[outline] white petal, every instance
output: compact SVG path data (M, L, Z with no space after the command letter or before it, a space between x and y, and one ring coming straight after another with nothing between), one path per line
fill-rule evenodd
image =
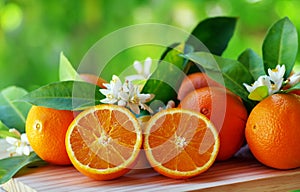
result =
M130 91L129 88L129 82L130 81L126 80L122 87L122 91L125 92L129 92Z
M114 104L119 100L115 99L110 99L106 98L99 101L102 103L113 104Z
M129 81L140 80L142 80L146 78L142 75L138 74L137 75L133 75L127 76L124 78Z
M138 97L140 101L140 102L144 103L150 101L151 99L151 94L139 94Z
M145 60L144 65L144 74L145 78L148 78L150 74L150 71L152 63L152 59L149 57L148 56Z
M23 153L23 151L24 147L22 146L18 147L17 146L16 151L17 155L22 155Z
M274 82L280 81L278 80L282 78L283 78L285 71L285 65L279 66L281 65L277 65L275 69L268 69L268 73L270 77L270 79Z
M129 94L124 92L120 92L119 94L119 98L122 100L128 101L129 99Z
M112 81L115 82L121 79L116 75L113 75L112 77Z
M130 92L134 92L137 90L135 90L137 86L135 86L130 80L128 83L128 88Z
M280 78L282 79L274 83L271 87L270 94L273 94L279 91L281 87L283 82L283 78Z
M28 156L30 153L30 148L27 146L26 145L23 149L23 154Z
M125 107L127 104L127 102L123 100L119 100L118 103L119 106L121 106Z
M9 144L14 145L15 145L19 140L13 137L6 137L6 140Z
M110 87L112 86L108 83L103 83L102 85L108 89L112 88Z
M142 74L143 70L142 64L138 61L134 61L133 65L138 74Z
M296 73L294 74L288 78L288 85L292 86L300 82L300 73Z
M278 76L282 78L283 78L284 75L286 70L285 67L285 65L282 65L281 68L278 64Z
M8 148L7 147L6 151L11 152L15 152L17 147L16 146L12 146Z
M29 142L26 134L24 132L21 136L21 142L27 144L29 144Z
M249 84L243 83L244 87L246 88L249 93L250 93L254 90L253 87L248 85Z
M9 132L14 134L19 137L22 135L20 133L17 129L13 128L8 130L10 131Z
M122 85L118 86L115 86L112 90L111 94L115 97L118 97L119 92L122 91Z
M273 72L269 73L270 79L274 82L278 81L279 77L278 79L278 74L276 73L271 73Z
M115 75L113 75L111 82L110 80L111 89L116 90L117 89L118 90L122 88L122 83L119 77Z
M271 80L274 81L276 78L276 72L274 72L270 69L268 69L268 73L269 75Z
M99 89L99 90L103 95L107 96L107 95L112 93L112 91L107 89Z
M122 88L122 83L120 79L118 79L118 80L115 85L114 84L113 90L121 90Z
M263 85L270 87L271 86L270 77L269 77L265 75L264 76L260 76L256 82L255 82L253 86L255 89L260 86L264 86Z

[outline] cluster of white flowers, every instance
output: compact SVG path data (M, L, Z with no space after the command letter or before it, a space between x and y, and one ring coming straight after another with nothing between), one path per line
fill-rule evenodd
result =
M29 142L25 133L21 134L20 133L18 130L14 129L10 129L9 132L15 134L16 136L17 137L21 139L18 139L14 137L6 137L6 141L12 146L8 148L7 151L10 152L10 156L19 155L26 155L28 156L32 150L32 149L29 144Z
M146 103L153 99L154 95L150 94L144 94L140 93L140 91L139 86L134 85L131 81L125 80L125 82L123 85L119 77L115 75L114 74L110 83L102 84L107 88L105 89L100 89L101 93L106 96L106 98L99 101L103 103L114 104L118 104L116 105L127 107L132 110L135 114L139 114L140 113L140 109L139 107L148 111L153 114L153 112L150 107L145 104Z
M265 86L268 88L268 95L274 94L275 93L281 90L284 85L292 86L300 82L300 73L293 74L293 75L289 77L286 81L284 81L285 67L285 65L277 65L275 69L268 69L268 75L264 75L259 77L251 86L245 83L243 85L245 86L249 93L250 93L257 89L258 87Z
M257 88L261 86L267 86L268 88L268 94L270 95L275 93L279 91L283 83L284 79L283 77L285 72L285 66L283 65L281 66L277 65L275 69L271 70L272 69L268 69L268 72L269 76L267 75L260 76L251 86L245 83L243 84L250 93L254 91Z

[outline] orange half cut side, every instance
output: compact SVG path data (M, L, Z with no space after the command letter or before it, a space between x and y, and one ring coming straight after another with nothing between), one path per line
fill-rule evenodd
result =
M203 115L197 112L183 109L174 108L172 109L164 110L154 115L148 122L145 128L144 149L148 160L152 167L158 172L168 177L178 179L185 179L196 176L205 171L212 165L215 160L219 150L220 144L218 133L213 124Z
M86 175L97 180L110 180L121 176L125 174L133 167L137 160L142 143L142 131L138 121L132 113L126 108L115 105L101 104L88 109L79 114L70 125L66 135L66 147L70 160L77 170Z

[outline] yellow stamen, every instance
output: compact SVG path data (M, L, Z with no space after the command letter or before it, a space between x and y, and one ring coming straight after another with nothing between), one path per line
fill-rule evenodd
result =
M131 103L136 104L138 104L140 100L139 99L137 95L135 94L133 98L131 99Z

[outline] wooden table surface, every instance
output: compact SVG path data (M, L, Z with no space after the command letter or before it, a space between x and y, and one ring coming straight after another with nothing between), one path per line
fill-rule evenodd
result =
M9 191L20 191L24 192L31 191L78 191L82 192L91 191L173 191L198 191L202 190L207 191L290 191L300 189L300 168L291 170L278 170L266 167L261 164L252 158L240 156L225 162L216 162L209 170L194 178L186 180L178 180L170 179L158 174L152 168L144 169L134 169L123 177L110 181L95 181L81 174L73 166L62 166L48 165L43 167L26 169L22 170L19 174L2 186L3 189ZM1 149L4 144L0 143Z

